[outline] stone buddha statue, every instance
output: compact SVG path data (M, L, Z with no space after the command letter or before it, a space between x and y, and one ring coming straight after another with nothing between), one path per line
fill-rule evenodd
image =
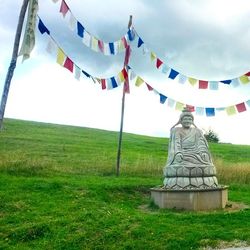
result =
M218 187L218 182L216 176L216 170L211 158L211 155L209 151L208 144L201 130L194 125L194 118L191 112L186 107L182 112L179 120L171 129L169 141L168 157L166 166L164 169L164 187L168 189L201 189L214 188ZM180 124L181 124L181 127L175 127Z

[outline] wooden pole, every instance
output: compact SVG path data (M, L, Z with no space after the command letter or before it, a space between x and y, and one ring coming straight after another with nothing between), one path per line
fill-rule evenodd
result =
M3 122L6 104L7 102L11 81L16 67L16 63L18 55L20 39L22 31L23 24L29 0L24 0L20 11L18 23L15 37L12 55L12 57L8 70L6 77L0 105L0 131L3 127Z
M116 175L117 176L121 175L120 174L120 167L121 149L122 141L123 129L124 115L125 105L126 87L125 83L124 82L122 97L121 115L120 127L119 138L118 145L117 158ZM126 49L126 51L124 61L124 68L126 68L128 59L126 58L130 52L130 46L128 45ZM131 14L129 18L128 28L129 30L132 25L132 16ZM129 80L127 78L127 84L129 84Z

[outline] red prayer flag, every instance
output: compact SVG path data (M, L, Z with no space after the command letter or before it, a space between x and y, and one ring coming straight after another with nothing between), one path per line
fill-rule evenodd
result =
M125 80L128 79L128 73L126 69L124 68L123 67L122 73L124 77Z
M149 91L152 91L153 89L150 85L146 83L146 85Z
M250 72L248 72L244 75L249 76L250 76Z
M105 79L101 79L101 83L103 91L105 88L106 90L106 80Z
M187 103L186 108L187 108L189 112L194 112L195 111L195 107L191 105L188 105Z
M199 81L199 89L207 89L208 87L208 81L200 80Z
M123 38L121 39L123 43L125 48L129 47L128 46L127 41L125 37L121 37Z
M238 112L242 112L246 111L246 107L244 102L242 103L240 103L236 105L237 110Z
M104 52L104 45L103 41L99 40L98 41L98 46L101 52Z
M67 57L63 66L69 70L69 71L73 72L73 68L74 64L72 60L71 59Z
M158 68L164 63L158 58L157 58L156 63L156 67Z
M69 9L68 5L66 4L64 0L62 0L60 8L60 13L62 13L63 17L65 17Z

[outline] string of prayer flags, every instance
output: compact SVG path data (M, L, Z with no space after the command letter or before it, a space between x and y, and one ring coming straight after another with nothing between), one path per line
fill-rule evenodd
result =
M176 109L174 110L182 111L184 107L187 107L190 112L195 112L197 116L198 115L201 116L205 115L208 117L213 117L217 114L215 113L218 112L225 111L227 115L232 115L246 111L247 111L247 104L250 108L250 100L240 103L226 107L219 107L221 108L213 107L199 107L184 103L173 99L161 93L146 82L142 77L136 75L135 86L139 87L145 84L148 90L148 91L152 91L156 94L159 95L160 103L162 104L167 103L167 106ZM199 84L208 84L208 82L206 81L199 82Z
M216 81L209 81L200 79L196 79L192 77L183 75L183 74L176 70L172 68L171 68L152 51L148 50L142 38L138 35L136 31L135 32L138 39L137 42L137 48L143 47L143 54L149 54L150 60L150 61L154 63L154 66L164 74L168 74L168 78L173 80L178 79L179 84L183 84L187 82L192 86L194 87L196 86L200 89L218 90L219 88L219 83L226 84L224 85L229 85L232 87L236 87L240 85L241 84L250 84L250 71L244 74L233 79L220 80Z
M99 52L105 55L115 55L119 53L124 52L130 42L135 40L136 34L136 33L133 27L130 27L126 33L126 34L116 41L112 42L105 42L97 38L85 29L85 27L76 19L68 5L65 0L61 0L61 3L59 11L62 15L64 18L69 14L70 16L68 21L69 21L68 27L69 25L70 30L74 31L75 30L77 35L81 38L83 44L96 52ZM55 0L53 0L53 2L58 2ZM141 44L144 41L140 41Z

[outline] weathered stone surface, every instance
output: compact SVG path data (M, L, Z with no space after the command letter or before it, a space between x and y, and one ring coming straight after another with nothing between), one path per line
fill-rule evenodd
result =
M175 125L181 124L183 127L172 127L169 142L168 158L166 166L164 169L164 177L165 175L164 184L165 188L185 189L202 188L213 188L218 186L218 182L216 176L216 171L212 161L207 142L201 130L195 127L191 127L193 124L193 115L189 111L185 110L182 113L179 122Z

